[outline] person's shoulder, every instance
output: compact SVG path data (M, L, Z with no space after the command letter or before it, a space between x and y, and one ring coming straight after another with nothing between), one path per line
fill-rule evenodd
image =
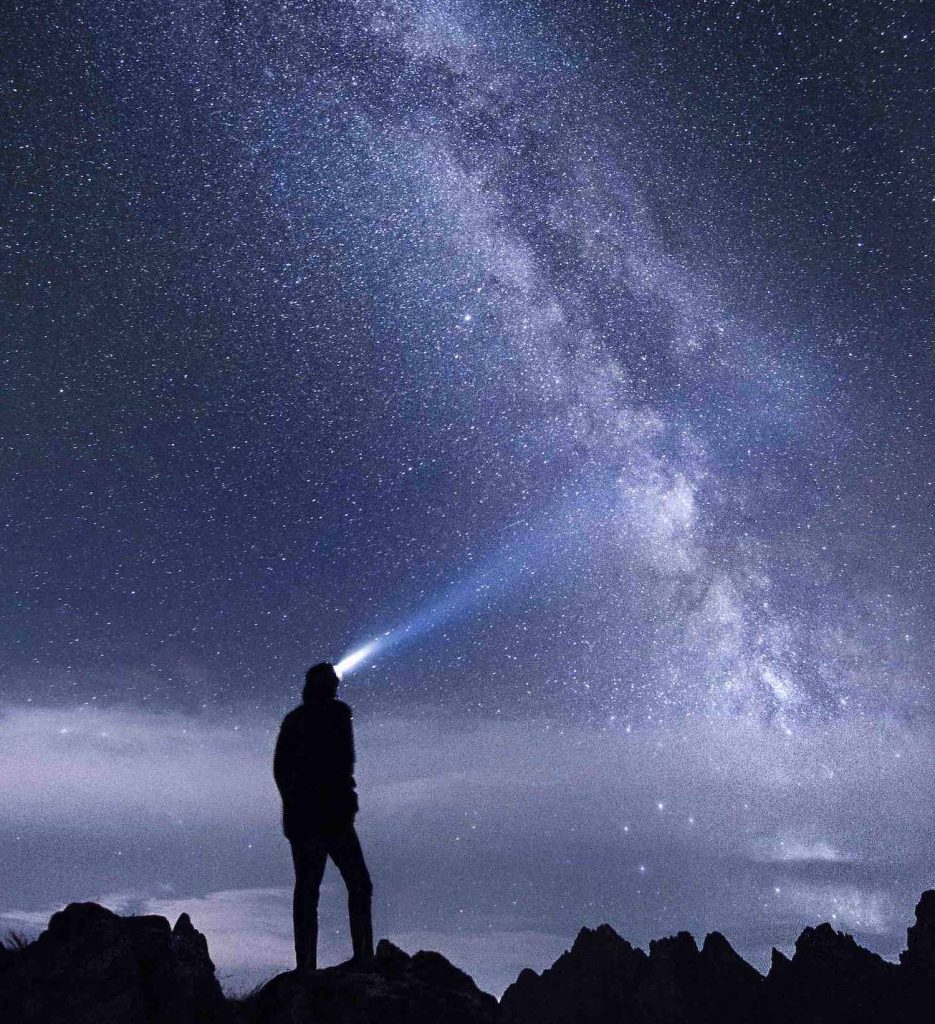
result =
M287 713L283 719L280 729L287 730L295 726L304 716L304 710L301 704Z
M335 699L333 703L333 713L337 718L350 720L352 716L352 710L350 706L343 701Z

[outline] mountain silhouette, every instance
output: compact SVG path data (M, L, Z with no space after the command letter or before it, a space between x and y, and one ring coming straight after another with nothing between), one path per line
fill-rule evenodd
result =
M883 960L828 924L804 929L790 959L776 949L766 977L747 964L719 932L709 933L700 947L688 932L650 942L648 953L631 945L608 925L581 929L571 948L540 974L525 968L497 1002L439 953L421 951L411 956L384 939L379 943L373 961L363 966L353 962L312 972L285 972L243 999L224 998L204 938L184 913L173 926L159 916L123 917L93 903L73 904L53 915L46 930L34 942L0 945L0 1022L15 1024L388 1024L736 1024L753 1021L763 1024L894 1024L926 1019L935 1004L935 889L923 893L898 964Z

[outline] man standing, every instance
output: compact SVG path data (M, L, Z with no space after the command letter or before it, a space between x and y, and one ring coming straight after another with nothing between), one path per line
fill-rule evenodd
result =
M354 961L365 961L373 957L371 910L372 885L354 825L358 804L353 772L355 759L351 707L336 699L339 680L332 664L320 663L307 670L302 704L286 715L278 736L274 759L274 775L283 802L283 828L291 847L295 871L293 915L297 969L316 970L319 891L328 855L339 869L346 886Z

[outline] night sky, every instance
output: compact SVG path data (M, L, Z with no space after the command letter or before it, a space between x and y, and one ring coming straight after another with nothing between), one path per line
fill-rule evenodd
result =
M290 865L269 764L278 720L297 701L305 668L388 634L341 689L356 711L362 840L374 875L376 931L409 948L437 947L497 992L526 964L540 969L570 944L579 926L607 921L635 943L679 929L719 929L761 968L807 924L829 919L887 957L899 952L917 895L934 880L930 356L931 61L922 5L911 2L558 2L50 0L6 4L1 23L4 199L0 245L0 925L34 930L69 899L97 899L128 912L191 913L232 989L290 966ZM329 869L322 917L326 962L350 955L339 882Z

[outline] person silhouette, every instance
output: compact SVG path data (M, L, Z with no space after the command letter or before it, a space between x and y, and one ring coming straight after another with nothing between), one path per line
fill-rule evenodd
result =
M371 909L372 885L354 823L358 802L354 775L355 755L351 707L337 699L338 676L331 663L317 663L306 672L302 704L288 713L282 722L276 743L273 771L282 800L283 831L290 843L295 873L293 916L297 970L315 970L317 965L318 910L320 886L329 855L336 865L346 885L354 963L373 958L373 943Z

